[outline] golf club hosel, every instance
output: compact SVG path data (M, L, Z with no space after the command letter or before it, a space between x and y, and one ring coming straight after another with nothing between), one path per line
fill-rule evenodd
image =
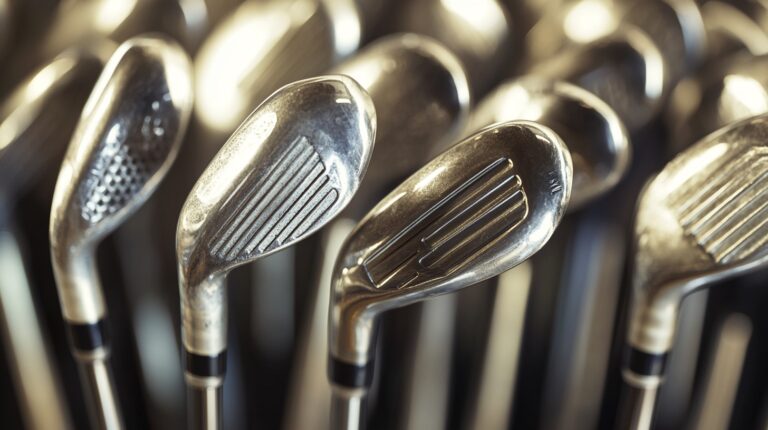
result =
M220 387L223 383L226 366L226 333L227 311L225 288L225 275L213 275L200 281L192 279L190 275L183 265L179 269L181 305L182 320L183 358L185 373L185 379L188 386L203 389Z
M227 303L224 285L225 277L217 274L207 278L203 281L192 286L188 286L183 280L180 288L182 321L182 335L185 354L185 364L187 373L200 378L216 378L223 377L225 368L226 358ZM184 280L183 273L179 275Z
M665 355L672 347L680 300L658 299L651 300L641 298L633 304L629 328L628 345L632 348L645 353L655 355Z
M88 247L84 248L64 248L60 246L53 246L51 254L61 308L65 321L71 325L96 325L106 316L106 308L103 293L96 263L95 250Z

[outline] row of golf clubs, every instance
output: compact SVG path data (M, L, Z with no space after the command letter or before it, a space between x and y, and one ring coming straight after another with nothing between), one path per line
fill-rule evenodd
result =
M378 143L378 138L377 141Z

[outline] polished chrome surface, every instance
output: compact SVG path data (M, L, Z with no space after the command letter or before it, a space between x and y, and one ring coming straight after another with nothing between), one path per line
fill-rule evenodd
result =
M334 73L350 76L368 91L376 109L377 123L376 142L368 171L350 208L356 217L360 217L373 206L375 199L389 191L388 187L411 174L437 152L438 148L450 145L466 123L470 104L470 93L466 75L457 58L442 45L430 38L414 34L403 34L386 37L375 42L353 57L333 69Z
M461 142L433 160L401 184L368 213L347 240L336 266L331 304L329 349L332 357L353 364L366 364L372 357L376 318L381 312L469 286L507 270L528 258L545 244L564 213L570 195L572 171L570 157L561 140L550 129L528 122L512 122L485 129Z
M235 132L209 165L190 193L180 215L177 230L177 249L182 307L184 345L188 351L203 355L216 355L226 348L226 310L223 287L227 273L234 268L287 247L308 236L332 219L346 206L357 189L366 169L373 147L376 125L375 109L366 91L350 78L342 76L325 76L297 82L281 88L254 111Z
M666 70L660 51L649 37L642 31L629 24L624 24L617 31L585 45L577 46L533 67L529 72L540 77L567 81L591 91L613 108L631 133L646 125L657 113L666 88Z
M61 168L54 196L50 221L51 252L64 317L68 322L95 323L105 314L104 304L94 260L94 251L98 243L141 206L155 189L176 157L191 109L192 99L190 61L178 45L165 39L154 37L139 37L131 40L120 46L107 64L86 104Z
M563 141L570 151L573 167L573 184L569 210L577 209L613 188L624 175L629 165L631 150L627 131L612 109L592 93L568 83L527 76L501 85L485 98L472 113L468 130L477 130L490 124L514 120L530 120L551 128Z
M733 57L707 70L696 79L691 81L688 86L677 88L673 94L677 100L676 109L670 111L668 122L674 126L674 138L669 142L675 151L681 150L711 132L727 125L746 118L768 112L768 54L759 56L743 55Z
M5 100L0 107L0 187L6 188L12 185L16 192L20 191L46 169L57 168L76 125L82 109L106 61L104 53L86 48L74 48L63 53L31 75L16 88Z
M765 24L768 23L768 4L759 0L752 0L735 2L716 0L709 0L700 5L702 17L706 32L706 61L716 61L730 54L741 51L746 51L754 55L760 55L768 53L768 34L764 28Z
M768 234L765 223L768 200L765 183L768 172L765 143L768 132L768 116L762 115L729 126L707 137L671 161L646 187L639 201L635 227L636 251L633 279L632 316L628 334L628 344L639 350L656 354L668 352L673 338L680 301L688 294L711 283L761 268L768 264Z
M634 24L648 35L658 47L665 62L668 82L675 82L687 73L693 71L704 59L706 52L706 32L700 8L695 0L645 0L641 1L625 0L626 8L624 12L623 22Z
M195 60L196 90L196 116L212 133L228 135L241 123L250 112L273 92L287 83L322 73L338 61L354 52L360 46L363 31L360 13L354 0L249 0L241 5L216 28L203 44Z
M459 57L466 68L474 93L483 93L489 89L508 67L514 53L512 42L512 19L503 4L497 0L403 0L395 3L396 12L393 25L396 31L405 31L417 33L432 37L445 45Z
M376 141L367 172L344 214L357 220L363 216L390 188L422 166L439 147L451 144L465 124L468 115L470 98L466 75L455 56L440 44L427 37L413 34L388 36L375 42L335 68L334 72L351 76L368 91L376 109L377 123ZM322 269L318 277L307 325L303 328L297 353L295 377L290 390L286 429L325 428L329 425L330 389L326 376L326 361L328 305L333 266L344 238L348 235L355 223L348 219L339 218L329 226L318 266Z
M119 406L111 369L107 361L101 358L87 360L79 360L78 365L83 385L86 391L87 399L95 404L94 410L89 411L91 414L91 421L95 428L110 430L116 430L124 428L122 414Z

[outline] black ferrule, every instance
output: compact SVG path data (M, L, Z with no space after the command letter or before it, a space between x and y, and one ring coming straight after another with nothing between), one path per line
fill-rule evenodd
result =
M184 358L186 371L196 376L203 377L223 377L226 371L226 350L215 356L198 355L185 350L184 353Z
M346 387L355 388L365 388L370 387L373 379L374 368L372 360L363 365L358 365L347 363L329 356L328 370L329 378L334 384Z
M105 321L102 319L95 323L78 324L74 323L68 323L69 338L73 348L79 351L88 352L103 348L108 346L108 333Z
M626 356L626 368L637 375L642 376L659 376L663 374L667 357L667 353L657 354L649 353L630 347Z

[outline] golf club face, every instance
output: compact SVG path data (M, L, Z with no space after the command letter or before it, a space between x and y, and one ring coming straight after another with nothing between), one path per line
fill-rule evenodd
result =
M226 339L223 332L210 335L198 334L198 327L212 327L205 306L218 307L221 303L208 300L207 287L222 289L224 276L233 268L280 250L305 238L336 216L348 203L358 187L372 153L376 127L375 108L365 90L348 76L334 75L308 79L287 85L272 95L249 116L218 153L190 192L181 212L177 229L177 251L183 311L185 343L188 350L201 355L215 355L224 349ZM197 315L205 321L196 321Z
M549 127L561 138L570 151L573 167L573 185L568 211L576 210L614 187L624 175L629 165L631 150L627 131L613 110L595 95L581 88L565 82L554 81L528 76L503 84L487 96L472 113L468 130L476 130L491 124L514 120L524 120L533 121Z
M624 0L627 6L624 15L624 21L631 23L642 29L653 41L660 51L665 63L668 82L675 82L694 69L703 61L706 51L706 32L701 11L695 0Z
M361 17L353 0L277 0L261 1L251 0L244 3L219 24L203 44L195 60L196 92L197 107L196 116L206 128L217 134L229 135L258 104L283 85L324 72L336 62L355 51L361 42L362 28Z
M394 25L397 31L408 31L432 37L444 44L461 59L466 69L474 93L482 93L488 90L509 62L512 49L512 23L505 6L497 0L405 0L397 3L398 11Z
M376 109L377 121L376 143L369 168L356 199L351 208L359 219L373 204L370 200L372 196L382 197L388 187L408 176L425 163L435 151L435 147L452 141L466 122L470 103L470 95L466 76L457 58L443 46L428 37L412 34L400 34L381 39L335 68L333 72L349 76L361 84L369 93Z
M529 74L556 80L564 80L579 86L595 94L608 104L617 114L630 132L634 132L648 123L659 110L666 83L666 72L660 51L645 33L627 23L615 32L590 43L567 50L550 60L534 67Z
M632 304L633 315L630 330L629 343L634 348L650 354L663 354L669 350L673 338L677 310L683 297L700 287L763 267L768 263L768 232L765 224L768 196L766 185L768 170L765 154L768 150L765 145L768 134L768 115L762 115L733 124L706 137L671 161L658 175L647 184L639 200L635 228L635 255Z
M335 361L362 367L372 359L376 316L386 310L404 306L432 296L453 292L494 276L524 261L544 245L558 224L566 208L570 194L572 173L570 155L559 137L549 129L534 123L522 121L499 124L485 129L457 144L430 162L402 183L369 212L348 238L341 251L335 268L330 317L330 352Z
M98 50L86 48L73 48L63 53L31 75L15 89L0 107L0 187L20 192L35 179L41 171L51 168L57 168L78 120L83 107L108 57Z
M123 43L108 61L85 106L61 167L53 199L50 222L50 236L53 262L65 317L69 320L91 323L104 312L99 293L85 290L97 289L98 279L92 279L92 253L99 241L113 230L143 204L165 175L176 156L191 112L192 100L190 60L179 45L161 37L138 37Z
M692 111L683 113L674 121L677 125L675 143L676 149L681 150L698 139L713 131L732 123L768 111L768 55L754 56L746 54L732 57L724 65L715 67L698 80L698 101Z

